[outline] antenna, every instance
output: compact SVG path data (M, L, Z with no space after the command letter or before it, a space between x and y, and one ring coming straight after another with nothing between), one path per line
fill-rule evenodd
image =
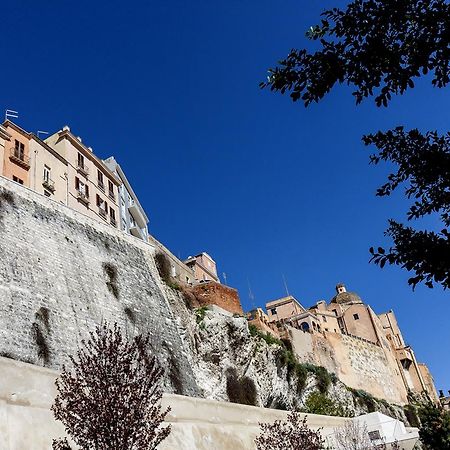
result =
M6 109L5 112L5 121L9 119L10 118L17 118L19 117L19 113L16 111L8 109Z
M289 293L289 292L286 280L284 274L282 274L283 281L285 288L287 296L291 295Z
M227 275L224 271L223 274L222 273L224 280L224 284L227 285Z
M49 135L49 132L38 130L37 133L37 137L40 138L40 134Z

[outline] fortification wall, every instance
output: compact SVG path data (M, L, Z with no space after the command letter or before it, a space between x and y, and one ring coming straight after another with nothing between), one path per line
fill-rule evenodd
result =
M323 366L329 371L335 373L341 381L350 387L367 391L375 397L399 404L407 404L407 394L395 359L389 350L361 339L336 333L313 334L289 327L289 331L293 344L293 348L300 361Z
M65 436L64 428L62 424L54 420L50 408L56 393L54 382L57 375L56 371L0 357L0 442L0 449L5 450L50 450L52 439ZM172 407L172 412L166 417L172 428L171 434L158 448L162 450L220 450L255 449L254 440L259 432L259 422L272 422L278 419L285 419L287 412L276 410L260 408L170 394L164 394L163 405ZM343 425L348 419L336 417L320 416L308 414L308 424L315 429L322 428L322 435L327 436L332 434L335 428Z
M107 225L83 215L0 176L0 355L57 369L74 353L81 340L102 320L118 323L128 334L147 333L151 335L151 345L169 374L165 390L190 395L200 395L176 320L169 305L153 259L154 247Z

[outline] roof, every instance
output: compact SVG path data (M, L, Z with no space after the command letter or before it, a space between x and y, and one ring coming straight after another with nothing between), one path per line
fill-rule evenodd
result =
M116 186L120 186L121 182L111 171L102 160L95 155L92 150L83 144L76 136L72 134L69 127L65 127L53 135L57 134L58 138L57 142L63 139L68 139L74 147L81 151L84 155L90 159L98 168L102 169L104 173Z
M273 300L266 303L266 309L269 309L274 306L279 306L285 304L294 302L295 303L304 311L306 311L306 307L305 309L296 298L290 295L289 296L283 297L279 299Z
M330 303L343 304L362 304L363 302L359 295L353 292L341 292L336 295L331 299Z
M16 131L21 134L29 140L33 139L35 141L43 147L50 153L66 165L68 164L66 159L61 155L57 152L44 141L39 138L38 136L31 132L26 131L16 124L10 121L11 120L6 120L3 125L0 125L0 129L5 126L13 128Z

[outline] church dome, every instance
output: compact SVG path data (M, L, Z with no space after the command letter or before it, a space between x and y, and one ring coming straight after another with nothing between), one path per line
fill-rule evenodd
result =
M331 299L331 303L344 304L350 304L358 303L362 304L363 302L361 298L356 293L352 292L347 292L345 287L346 286L340 283L336 287L337 294Z

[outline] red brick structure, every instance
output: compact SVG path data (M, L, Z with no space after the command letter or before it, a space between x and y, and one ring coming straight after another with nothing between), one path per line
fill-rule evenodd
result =
M215 282L208 282L206 283L202 283L187 289L190 292L194 295L200 306L216 305L225 310L235 314L243 315L243 311L237 290Z

